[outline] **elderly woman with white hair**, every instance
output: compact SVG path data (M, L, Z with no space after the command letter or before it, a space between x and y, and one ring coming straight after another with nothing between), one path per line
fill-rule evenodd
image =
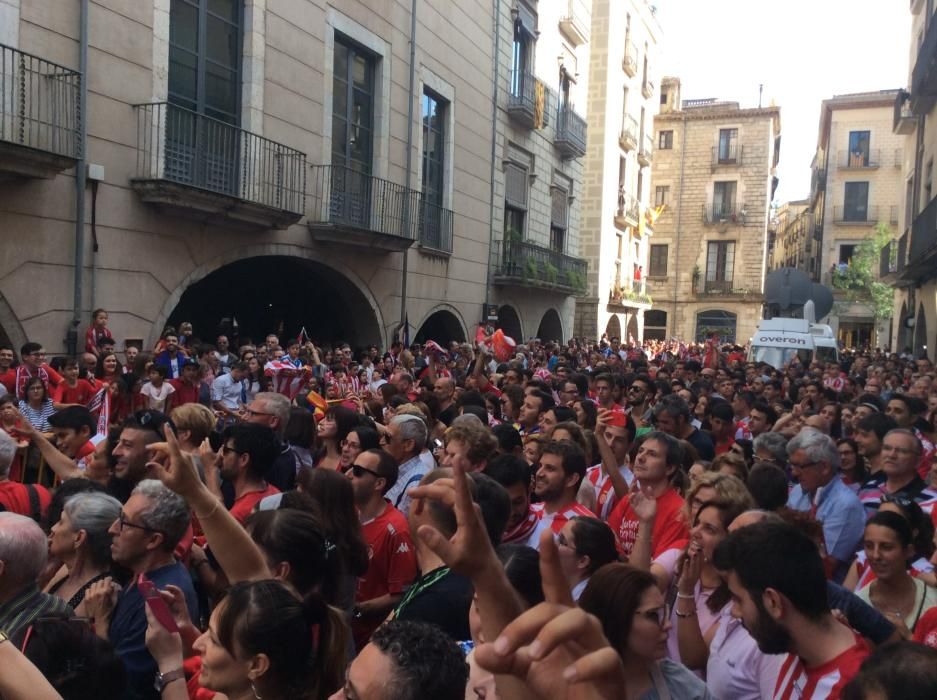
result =
M70 615L71 611L64 600L40 591L37 585L37 578L46 566L47 558L47 544L46 537L39 525L29 517L9 512L0 512L0 631L11 637L40 617Z
M106 494L97 492L85 492L74 495L66 501L60 519L52 526L49 541L49 553L64 563L65 575L56 577L47 588L47 592L67 601L69 606L79 614L83 612L82 603L89 586L111 574L111 536L107 530L119 517L121 505L118 500Z

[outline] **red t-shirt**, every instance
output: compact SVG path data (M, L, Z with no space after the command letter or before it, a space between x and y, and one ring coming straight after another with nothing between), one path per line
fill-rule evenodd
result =
M79 379L75 387L71 387L64 381L57 386L52 393L52 398L55 403L66 404L77 404L86 407L96 393L96 389L91 383L84 379Z
M28 487L24 484L3 480L0 484L0 502L6 511L17 513L28 517L32 517ZM48 490L41 485L33 484L38 496L40 513L44 517L51 501L51 496Z
M173 407L189 403L198 403L199 399L200 383L192 385L185 382L180 378L168 380L168 383L174 388L175 392L172 396L171 403Z
M16 374L15 369L11 368L0 375L0 383L2 383L7 390L8 393L15 395L16 383Z
M229 511L242 526L253 511L255 506L259 501L268 496L280 493L280 490L271 484L267 484L263 490L257 490L248 492L236 499Z
M689 539L688 528L680 512L684 505L684 500L675 489L670 488L657 499L657 513L652 532L652 558L655 558L681 541ZM634 545L640 520L630 507L630 497L622 500L616 505L609 517L608 524L616 535L624 555L629 557Z
M732 437L726 438L728 439L718 441L714 440L714 454L717 456L724 454L730 451L731 448L735 441Z
M417 566L414 547L405 516L389 502L382 514L362 525L362 536L368 548L369 563L367 573L358 580L355 601L360 602L374 599L389 594L399 594L417 578ZM379 619L369 620L354 619L352 628L357 648L362 648L373 632L384 620Z
M862 663L869 655L869 649L857 634L856 644L825 664L812 668L807 668L800 658L793 654L789 654L782 664L775 688L773 700L838 700L844 687L859 670Z

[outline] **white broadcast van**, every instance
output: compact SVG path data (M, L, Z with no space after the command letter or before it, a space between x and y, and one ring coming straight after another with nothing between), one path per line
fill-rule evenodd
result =
M838 344L829 325L812 323L807 319L787 318L773 318L761 321L752 339L748 357L749 362L761 362L766 363L777 369L782 369L796 356L805 367L815 359L823 363L839 361Z

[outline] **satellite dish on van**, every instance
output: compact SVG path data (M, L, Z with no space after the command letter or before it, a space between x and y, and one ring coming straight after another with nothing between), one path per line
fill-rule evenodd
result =
M811 288L811 298L814 303L816 319L818 320L822 319L828 315L832 309L834 301L833 294L829 288L819 283L812 283Z
M813 283L805 273L794 268L785 267L774 271L767 275L764 285L764 292L765 304L776 307L783 312L802 307L805 302L811 298L812 287Z
M764 302L771 315L776 315L803 318L804 306L809 300L813 302L815 320L822 319L831 312L833 304L833 296L828 288L811 280L802 270L786 267L774 271L767 275L764 286Z

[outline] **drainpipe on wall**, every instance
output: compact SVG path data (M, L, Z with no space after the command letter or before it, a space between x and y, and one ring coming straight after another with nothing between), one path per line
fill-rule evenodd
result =
M66 337L66 344L69 354L73 356L77 355L78 347L79 330L82 320L85 232L85 191L86 187L87 113L88 30L88 8L89 0L81 0L80 7L79 48L79 71L81 76L79 86L79 103L77 111L78 125L79 154L75 177L76 205L73 315Z
M411 27L409 60L410 62L409 73L407 135L406 148L406 195L404 211L404 230L409 231L411 218L412 190L412 164L413 124L414 116L413 101L415 81L415 52L416 10L417 0L411 0ZM408 331L403 327L408 323L407 312L407 284L409 247L403 251L401 282L400 318L398 332L402 329L404 334Z
M500 71L500 8L501 0L493 0L494 15L493 78L491 134L491 146L489 226L489 239L488 258L486 267L485 300L480 320L484 324L487 320L487 310L490 300L492 251L494 243L495 176L496 168L497 142L497 128L498 106L497 101L499 89Z
M679 252L681 232L681 227L683 203L683 191L685 174L686 148L687 116L684 112L681 142L681 163L679 187L679 203L677 208L675 224L675 269L673 291L673 319L671 323L671 336L677 336L676 329L676 315L678 303L679 267Z

